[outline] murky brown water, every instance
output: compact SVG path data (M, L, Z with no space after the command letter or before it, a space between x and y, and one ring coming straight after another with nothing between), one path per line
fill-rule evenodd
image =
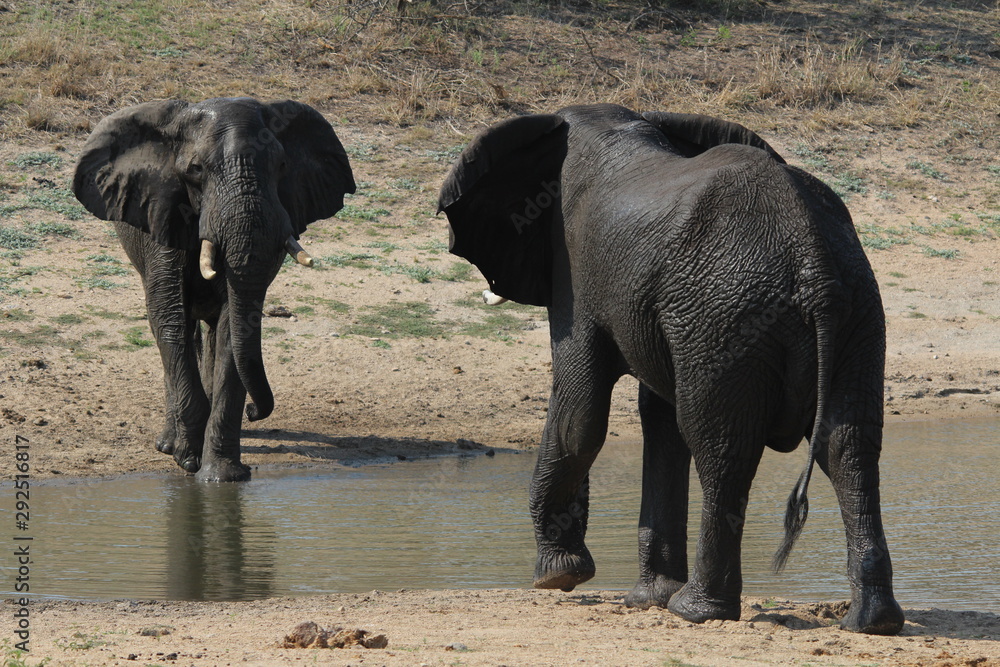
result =
M530 587L535 549L527 509L527 487L535 455L499 453L496 457L424 460L350 469L258 470L249 485L205 485L179 475L127 477L110 481L38 482L32 488L32 594L36 597L240 600L270 596L409 588ZM882 469L884 510L898 596L902 604L1000 612L1000 421L894 424L886 429ZM758 473L749 506L743 560L746 593L810 601L844 599L850 596L844 572L846 553L842 526L830 484L820 472L810 490L810 519L784 573L773 576L767 568L780 537L783 505L805 459L803 448L790 455L767 453ZM584 588L628 589L637 577L636 545L641 453L638 443L606 445L592 474L592 515L588 541L598 566L598 576ZM9 558L4 559L4 595L14 590ZM693 492L691 526L696 528L701 498ZM13 494L8 481L2 491L6 515Z

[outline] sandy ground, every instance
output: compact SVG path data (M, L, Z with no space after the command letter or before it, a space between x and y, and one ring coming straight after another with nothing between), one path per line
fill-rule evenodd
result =
M227 603L125 601L39 603L32 609L32 656L52 656L52 665L258 665L299 664L368 665L755 665L922 665L986 667L1000 665L1000 616L979 613L907 609L907 625L898 637L875 637L846 633L833 625L844 604L803 605L781 601L746 598L740 622L716 621L697 627L657 608L642 612L625 608L618 593L568 594L529 590L400 591ZM282 648L287 636L302 622L312 622L324 629L366 630L370 636L386 635L387 648ZM3 613L9 619L10 605L5 603Z
M272 417L244 433L244 460L256 466L438 455L494 447L529 448L537 443L545 416L550 376L547 321L543 309L508 305L492 310L477 301L483 282L446 251L446 223L433 215L436 192L450 160L440 149L468 139L452 135L399 138L372 128L337 128L345 145L366 147L351 156L363 193L352 199L356 216L317 222L303 238L307 249L320 260L317 271L287 265L271 288L268 303L288 311L265 319L265 358L278 405ZM406 591L231 603L125 601L31 603L31 664L104 664L269 665L303 661L337 664L448 665L683 664L1000 665L1000 617L992 614L907 609L908 624L900 638L877 638L847 634L830 625L844 608L746 599L742 621L692 626L661 610L625 610L619 593L565 594L526 590L494 591ZM30 440L32 479L148 472L182 475L170 459L154 451L152 441L162 424L162 369L145 323L141 286L105 223L42 208L19 209L11 219L25 227L55 221L71 226L72 234L38 232L42 242L5 259L0 342L0 434L4 471L12 471L15 438ZM907 244L869 252L882 288L888 324L887 420L946 419L995 415L1000 407L1000 286L997 238L990 232L960 238L936 230ZM65 188L79 140L67 138L62 144L0 146L0 161L16 185L3 198L16 204L28 194ZM885 229L934 224L968 204L929 192L925 196L859 197L850 202L856 221ZM279 649L285 635L302 621L387 635L388 649ZM610 426L613 437L638 438L635 381L625 378L615 392ZM36 151L62 157L58 164L11 168L16 157ZM926 249L959 249L950 260ZM15 609L8 600L2 613L9 627ZM403 306L404 315L386 313L384 305Z

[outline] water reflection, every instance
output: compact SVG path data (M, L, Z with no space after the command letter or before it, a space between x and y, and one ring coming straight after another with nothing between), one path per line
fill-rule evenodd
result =
M530 587L535 552L526 498L534 457L533 453L425 460L364 467L257 471L249 484L204 485L178 475L41 483L32 487L33 595L81 598L156 598L229 600L331 592L364 592L372 589ZM882 464L884 516L901 604L1000 612L1000 427L993 421L893 424L886 429ZM768 566L781 537L784 502L804 463L805 450L789 454L765 453L751 492L743 546L745 593L813 601L847 599L845 534L831 485L819 472L810 488L810 519L784 573L773 575ZM588 542L597 563L598 574L585 588L629 589L635 582L641 453L638 443L612 442L604 448L591 475L592 509ZM697 479L692 481L690 527L692 556L700 517L700 493ZM4 561L4 594L13 591L13 574ZM14 494L3 492L0 503L8 503Z
M272 594L274 575L274 545L276 534L266 521L261 522L245 515L244 501L247 486L238 484L204 484L188 478L165 487L166 549L167 557L165 595L170 600L232 600L268 597Z

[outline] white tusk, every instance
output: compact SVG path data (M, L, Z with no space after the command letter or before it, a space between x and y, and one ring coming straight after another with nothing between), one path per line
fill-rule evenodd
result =
M293 236L289 236L285 244L286 251L295 261L304 266L309 267L313 267L314 263L311 257L302 247Z
M202 241L200 259L200 271L203 278L209 281L215 278L217 274L213 267L214 259L214 247L211 241L204 239Z
M492 306L499 305L504 303L508 301L508 299L500 296L488 289L483 291L483 299L486 304Z

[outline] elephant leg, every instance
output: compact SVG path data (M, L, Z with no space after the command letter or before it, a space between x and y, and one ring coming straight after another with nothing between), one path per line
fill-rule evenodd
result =
M882 424L840 424L832 429L827 456L819 456L819 463L834 485L846 531L848 551L848 576L852 593L851 606L840 624L845 630L884 635L896 635L903 627L904 615L893 594L892 581L892 567L881 520L878 460L881 447Z
M195 333L196 322L188 318L184 307L183 284L183 262L169 256L179 251L167 251L161 256L147 257L146 268L156 279L147 276L145 281L148 316L151 330L158 346L163 366L166 389L166 411L165 426L156 442L156 450L171 454L180 467L189 472L196 472L200 466L205 426L209 412L209 405L202 386L198 366Z
M594 561L584 542L589 510L589 470L605 441L612 389L616 378L599 368L600 360L607 357L596 352L579 355L580 361L568 364L558 351L554 349L554 378L549 410L530 490L530 505L537 547L534 587L569 591L595 575Z
M668 601L688 580L687 548L687 530L690 452L679 431L674 407L657 395L645 385L640 385L638 406L643 432L643 466L642 495L639 526L639 581L625 599L625 604L630 607L647 608L653 606L667 607Z
M165 415L164 426L161 432L155 441L155 448L162 453L169 455L173 454L175 442L177 437L177 420L175 400L171 379L165 374L164 378L165 392Z
M217 321L213 345L215 353L213 372L211 413L205 433L205 445L200 469L196 477L203 481L245 481L250 479L251 471L240 460L240 441L243 410L247 392L238 374L230 341L230 319L225 312Z
M738 620L740 616L740 597L742 590L741 543L750 487L764 447L763 438L740 434L740 428L726 429L728 436L689 442L703 488L703 504L701 529L693 571L690 579L669 601L667 609L687 620L698 623L713 619Z

